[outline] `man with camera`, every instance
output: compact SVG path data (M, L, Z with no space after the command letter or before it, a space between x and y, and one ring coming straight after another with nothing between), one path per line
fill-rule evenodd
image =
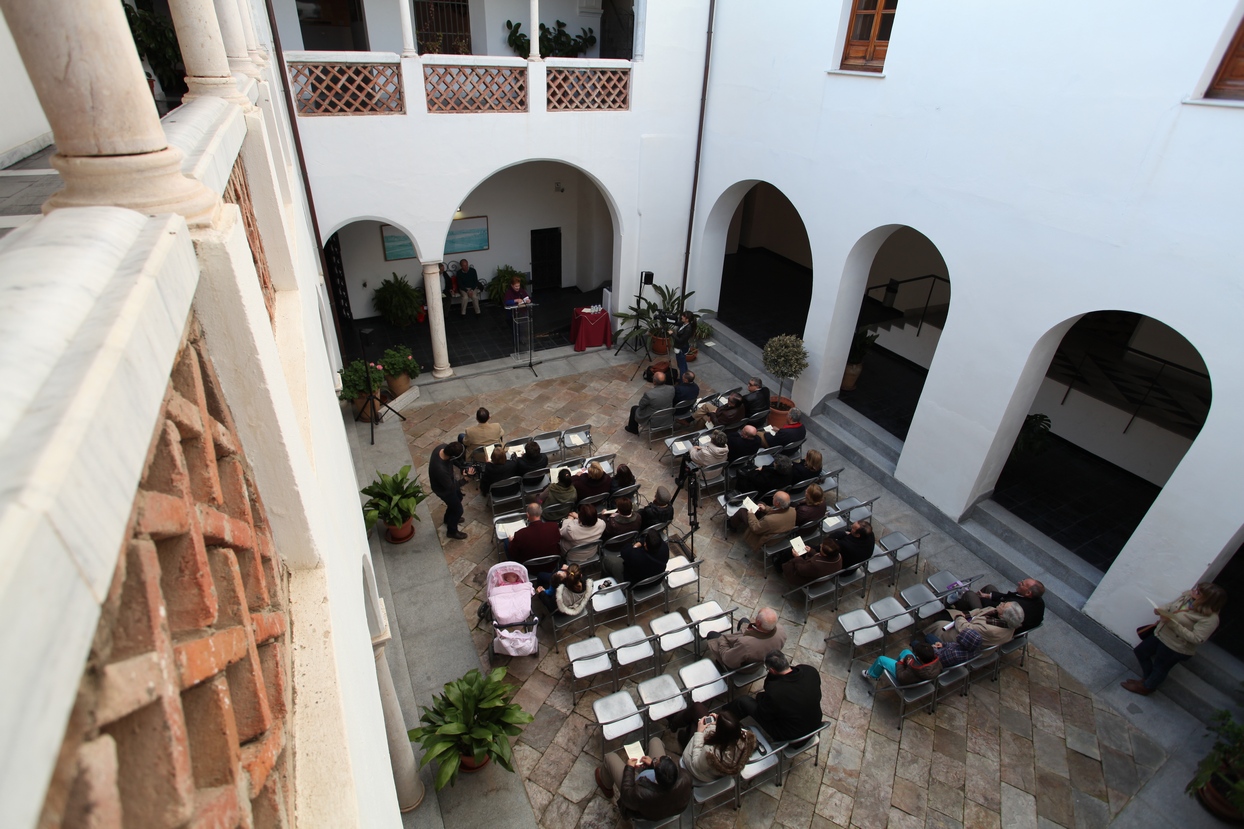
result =
M429 487L446 505L446 512L443 520L447 530L448 539L464 540L468 535L459 531L459 525L463 516L462 494L461 489L466 480L457 476L455 470L457 463L464 457L466 450L461 442L437 445L431 454L428 469ZM473 468L467 468L462 473L466 479L475 474Z

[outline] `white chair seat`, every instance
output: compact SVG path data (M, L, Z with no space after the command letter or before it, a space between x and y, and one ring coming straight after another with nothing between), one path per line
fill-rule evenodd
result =
M890 596L874 602L869 609L878 620L886 619L886 633L894 633L914 624L914 618L905 606L894 597Z
M601 698L593 702L592 707L598 723L602 724L602 733L605 740L612 740L643 728L643 719L631 695L625 691L620 691Z
M603 642L598 638L593 636L585 640L567 645L567 659L571 661L573 675L578 679L596 675L611 670L612 664Z
M835 515L825 518L821 525L822 532L828 535L832 533L846 528L849 524L840 516Z
M714 663L709 659L703 659L690 665L685 666L679 669L679 675L684 687L691 691L692 702L703 702L714 697L724 694L728 691L727 685Z
M701 621L716 616L724 612L716 601L709 601L688 609L687 613L692 622L703 622L698 626L700 638L706 638L710 632L730 633L731 624L729 617L721 617L708 622Z
M637 689L641 700L648 708L649 721L654 722L686 709L686 702L681 689L672 675L662 674L638 684Z
M887 555L878 549L870 559L866 563L865 568L869 574L874 574L888 569L894 565L894 561Z
M683 556L674 556L669 559L666 566L667 574L666 582L671 589L676 589L695 582L698 578L698 572L693 568L685 566L691 563ZM678 569L683 567L687 569Z
M876 620L866 609L859 609L840 614L837 619L840 626L848 633L870 626L875 624Z
M739 775L742 780L749 781L767 772L777 764L779 755L773 751L764 734L753 729L753 732L757 738L758 745Z
M602 613L627 604L627 597L624 590L617 590L604 593L594 593L591 600L593 609L596 613Z
M959 581L959 578L949 571L944 570L929 576L925 581L935 594L944 594L952 583Z
M924 619L936 614L943 610L943 605L925 584L916 584L900 591L900 596L909 609L915 609L919 618Z
M887 552L891 552L912 542L903 532L895 531L886 535L879 540L880 546Z
M884 637L884 632L881 625L874 624L873 626L859 629L852 632L850 636L855 646L858 647L878 640Z
M693 643L694 637L693 630L681 613L676 611L656 618L649 623L649 627L653 634L659 637L657 641L660 648L665 653Z
M646 658L651 658L654 654L651 642L647 640L647 635L641 626L636 625L609 633L609 640L611 647L615 649L618 665L628 665Z
M733 789L735 784L735 777L728 775L708 783L702 783L696 782L693 788L693 798L697 804L701 804Z

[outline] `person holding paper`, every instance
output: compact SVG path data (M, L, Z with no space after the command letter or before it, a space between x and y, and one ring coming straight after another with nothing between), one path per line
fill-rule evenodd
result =
M606 518L606 528L602 536L602 540L607 542L611 538L631 532L638 532L641 527L641 520L639 515L634 512L632 499L626 496L620 496L615 501L615 511Z
M825 539L817 550L808 552L801 556L789 555L776 565L781 569L785 581L793 587L798 587L823 577L835 574L842 569L842 557L837 543L830 539Z
M728 455L727 436L722 430L718 429L710 433L708 442L695 442L681 461L680 469L676 476L680 481L688 472L698 468L703 468L725 461Z
M770 464L755 468L752 472L739 475L736 486L737 491L755 491L762 496L774 490L789 487L793 481L792 459L784 455L777 455Z
M739 459L755 455L762 447L756 428L750 424L728 434L728 459L731 463Z
M788 413L788 423L775 431L774 435L762 434L761 439L764 446L770 448L783 446L806 439L806 429L802 423L802 412L797 408L791 408Z
M512 278L509 287L504 296L503 305L508 308L532 303L530 296L522 286L522 279L517 275Z
M740 510L735 515L744 514L747 527L744 539L754 552L760 550L764 543L780 536L784 536L795 528L796 513L790 506L790 495L784 491L778 491L773 497L773 506L758 505L755 511Z
M527 526L517 531L505 544L507 557L511 561L523 563L535 558L559 554L560 531L557 524L543 521L541 505L533 503L526 506Z
M943 622L936 622L926 629L926 639L931 642L940 641L944 643L955 641L960 633L969 628L975 629L981 635L983 647L994 647L1010 641L1019 627L1023 624L1023 610L1018 604L1007 602L992 608L982 608L966 614L956 609L949 610L952 618L950 628Z
M724 428L735 425L744 419L745 413L741 395L735 393L730 395L720 407L715 405L711 401L701 404L691 416L697 427L701 428L710 423Z
M625 817L632 819L637 816L647 820L658 821L681 814L687 807L692 795L693 780L690 773L666 754L662 741L655 737L649 740L646 756L634 757L637 750L629 746L625 749L629 758L625 760L616 752L605 756L603 766L596 768L595 775L597 785L607 798L614 799L615 786L618 790L617 805Z
M484 460L483 454L479 452L484 446L502 443L504 438L503 428L498 424L490 421L490 414L487 408L480 407L476 413L477 424L468 428L459 438L460 442L464 443L473 461Z
M577 495L578 501L594 496L610 492L611 486L611 477L603 468L599 462L593 461L584 471L573 477L573 482Z
M1174 601L1160 606L1149 599L1159 620L1145 634L1146 628L1137 629L1143 638L1134 651L1142 671L1142 680L1129 679L1120 684L1125 690L1141 695L1148 695L1158 688L1175 665L1193 656L1198 646L1206 641L1219 625L1219 614L1228 599L1225 590L1214 583L1204 582L1183 593Z
M524 453L517 458L518 464L518 474L522 475L531 472L547 468L549 464L547 455L540 451L539 443L530 439L524 446Z

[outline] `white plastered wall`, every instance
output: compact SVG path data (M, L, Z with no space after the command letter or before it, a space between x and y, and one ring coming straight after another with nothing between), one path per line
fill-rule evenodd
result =
M4 118L0 120L0 167L5 167L51 144L50 126L39 105L35 93L2 14L0 14L0 75L4 84L3 102Z

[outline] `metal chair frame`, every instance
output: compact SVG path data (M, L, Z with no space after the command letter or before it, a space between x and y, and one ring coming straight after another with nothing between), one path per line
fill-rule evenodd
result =
M1029 640L1029 636L1032 632L1041 628L1043 622L1029 629L1018 633L1008 642L1001 646L995 672L995 679L999 676L1002 665L1002 657L1008 656L1018 650L1021 654L1019 665L1023 667L1025 663Z
M701 598L700 568L703 563L703 558L677 565L672 569L667 569L665 576L665 607L668 612L670 597L674 592L690 585L690 581L683 584L672 584L672 576L676 573L690 570L695 574L694 582L696 590L696 599L697 605ZM672 557L671 562L684 557Z
M539 444L541 452L547 455L550 459L555 455L560 459L565 459L565 451L562 442L563 433L560 431L549 431L531 435L530 439L535 441Z
M674 407L667 408L655 411L649 419L640 425L640 436L645 437L650 450L653 442L661 433L668 432L671 436L676 434L679 427L674 418ZM670 418L667 424L658 426L654 424L666 417Z
M587 457L591 455L595 448L593 439L591 433L591 424L582 424L564 430L561 434L561 441L563 459L568 458L570 450L574 450L576 453L581 449L587 448ZM571 445L567 443L565 439L567 435L582 437L585 439L585 443L581 445Z
M887 671L883 671L875 687L869 690L871 695L877 692L894 692L899 702L899 722L897 727L901 730L903 720L911 713L917 713L927 707L931 713L936 712L937 688L935 680L926 680L908 685L899 685L894 677ZM908 706L919 703L913 712L908 712ZM922 702L927 695L928 700ZM921 692L913 694L914 690Z

